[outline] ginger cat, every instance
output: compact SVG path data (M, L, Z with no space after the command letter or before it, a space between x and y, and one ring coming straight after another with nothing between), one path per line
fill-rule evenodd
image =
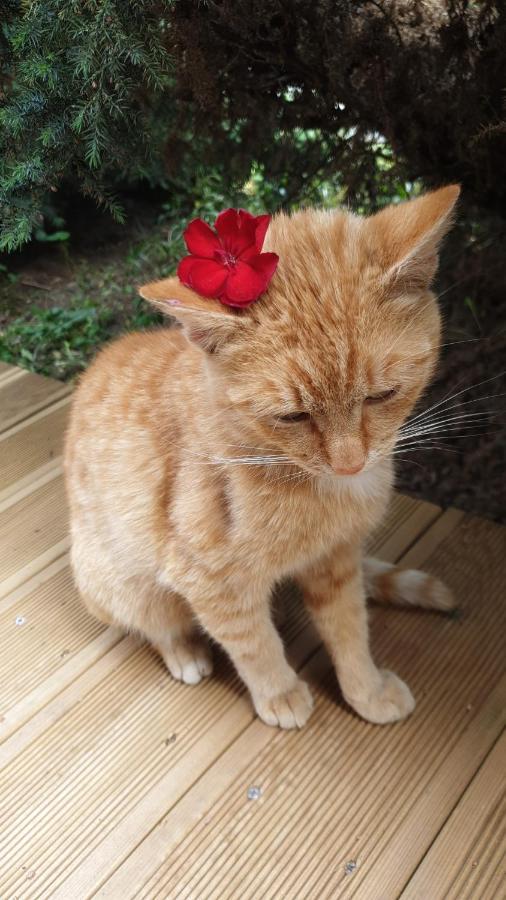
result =
M427 384L437 361L441 320L430 284L436 270L438 244L448 229L460 188L452 185L362 219L347 212L302 211L272 218L265 247L279 254L279 267L265 295L241 312L199 296L173 278L143 286L141 296L177 318L183 327L128 335L103 350L83 377L75 396L66 445L66 475L71 514L73 570L85 604L100 619L143 634L160 653L173 676L193 685L212 672L208 634L225 648L250 692L255 709L264 722L286 728L303 727L313 709L310 690L289 665L270 613L270 596L277 581L291 576L300 584L309 610L333 660L344 698L359 715L374 723L389 723L407 716L415 706L409 689L394 673L376 668L369 647L365 597L447 609L453 604L448 590L432 577L361 557L364 539L384 516L392 489L392 453L400 428Z

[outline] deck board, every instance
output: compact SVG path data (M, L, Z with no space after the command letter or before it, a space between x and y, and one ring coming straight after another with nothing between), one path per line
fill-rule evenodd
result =
M402 894L402 900L425 900L429 896L443 896L449 900L494 900L506 896L506 867L505 850L506 828L506 733L503 733L463 796L424 860Z
M286 897L327 898L355 896L370 899L396 897L473 774L503 728L506 697L503 651L504 618L491 618L489 605L476 602L482 593L491 597L505 572L503 529L487 524L471 555L464 534L475 527L464 520L425 564L429 570L446 576L459 594L466 614L462 620L445 619L435 614L378 610L372 627L376 657L406 677L419 701L413 718L395 727L378 728L359 721L338 703L332 674L316 684L318 699L314 720L298 735L271 734L259 755L254 736L265 727L255 722L250 727L253 755L248 758L246 734L234 757L229 749L225 784L218 762L216 780L221 783L221 795L195 787L197 814L192 816L190 794L184 800L185 816L175 807L102 890L99 897L158 897L177 896L215 898ZM478 583L470 587L469 572L477 567L480 551L488 548ZM247 787L253 783L262 787L262 798L254 804L246 798ZM214 769L206 773L207 789L212 788ZM358 867L348 875L345 866L353 861ZM268 862L261 850L268 846Z
M41 480L34 482L34 489L13 497L13 502L0 509L0 597L5 595L56 558L68 547L68 528L63 479L61 473L56 476L51 472Z
M16 842L12 857L6 857L0 884L2 891L20 891L25 881L16 869L20 856L36 859L37 884L23 886L23 897L35 896L42 889L56 896L61 881L61 896L72 896L99 886L97 879L110 872L139 841L150 824L154 827L170 803L176 802L195 779L253 719L252 708L230 666L223 660L215 678L193 691L171 680L153 651L131 642L129 655L109 673L106 682L90 682L90 691L81 695L79 705L70 707L65 715L47 721L49 727L8 763L0 780L0 796L18 797L15 826ZM303 610L294 603L285 630L294 663L299 665L317 648L318 640L310 630ZM44 831L33 829L20 795L26 796L29 809L41 818L50 820L52 838L49 849ZM40 784L39 767L45 768L51 759L57 759L65 774L61 784L49 777ZM407 509L416 512L416 503L400 497L393 506L393 516L405 526ZM68 884L64 879L75 864L79 839L86 842L88 857ZM10 848L10 828L0 815L4 846ZM111 757L117 736L121 742L111 778ZM80 735L86 733L86 750L80 751ZM385 531L391 543L393 532L390 519ZM75 745L69 757L68 736L72 734ZM174 734L178 735L174 744L164 744ZM84 772L78 759L84 753ZM55 697L54 706L59 709L59 696ZM88 765L92 765L92 775L88 775Z
M370 551L386 559L425 568L443 577L457 592L465 614L459 620L417 611L372 610L372 639L376 658L405 676L419 702L412 719L383 729L362 722L342 703L327 657L289 585L280 592L292 600L283 632L291 660L312 683L317 700L314 716L300 734L272 730L253 717L252 706L227 660L220 653L214 678L193 689L172 681L152 649L91 619L80 603L69 571L67 521L61 469L62 436L69 410L68 386L0 365L0 497L0 742L0 897L5 898L193 898L329 898L356 896L361 900L429 898L497 897L502 888L499 790L494 789L501 773L506 682L503 649L506 528L396 495L388 517L370 543ZM254 784L262 787L259 800L247 800L247 788Z
M21 423L0 434L0 502L19 490L49 467L60 465L63 446L63 435L70 409L70 398L66 397L31 417L27 423Z
M28 719L109 649L120 639L113 629L108 629L88 614L73 584L66 554L10 594L0 603L0 740L4 739ZM9 673L15 666L16 678L10 678Z
M2 361L0 361L0 380L7 376L20 371L16 367Z
M41 409L60 398L70 393L71 387L58 381L20 370L15 376L0 380L0 431L6 430Z

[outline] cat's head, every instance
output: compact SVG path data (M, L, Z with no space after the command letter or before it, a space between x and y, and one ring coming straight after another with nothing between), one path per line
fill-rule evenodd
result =
M431 377L438 355L440 339L440 315L430 285L436 271L438 245L449 228L460 188L453 185L387 208L367 219L340 211L301 210L292 215L278 214L272 219L263 249L279 254L279 266L265 295L241 312L197 295L173 278L143 286L141 295L181 321L188 340L205 353L209 375L221 403L230 441L229 457L279 455L312 472L349 476L370 468L392 451L399 430Z

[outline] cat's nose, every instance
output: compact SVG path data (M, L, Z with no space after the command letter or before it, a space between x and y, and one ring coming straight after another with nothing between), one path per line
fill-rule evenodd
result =
M353 475L359 473L364 467L364 462L353 466L349 466L345 468L342 468L334 465L332 468L335 473L339 475Z
M329 448L328 457L331 467L337 475L350 476L358 473L364 468L366 461L366 450L361 439L352 435L340 435L332 441Z

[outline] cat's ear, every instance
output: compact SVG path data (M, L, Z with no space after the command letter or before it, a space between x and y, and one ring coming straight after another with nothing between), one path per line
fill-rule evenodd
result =
M390 206L370 218L368 222L373 231L375 245L378 249L386 283L404 290L413 291L427 290L437 270L439 245L453 223L454 208L460 193L460 186L451 185L426 194L413 200Z
M169 315L177 319L182 325L187 338L206 352L213 353L230 341L245 325L245 320L234 310L221 304L218 300L203 298L182 284L176 276L147 284L139 288L140 295L165 315Z

